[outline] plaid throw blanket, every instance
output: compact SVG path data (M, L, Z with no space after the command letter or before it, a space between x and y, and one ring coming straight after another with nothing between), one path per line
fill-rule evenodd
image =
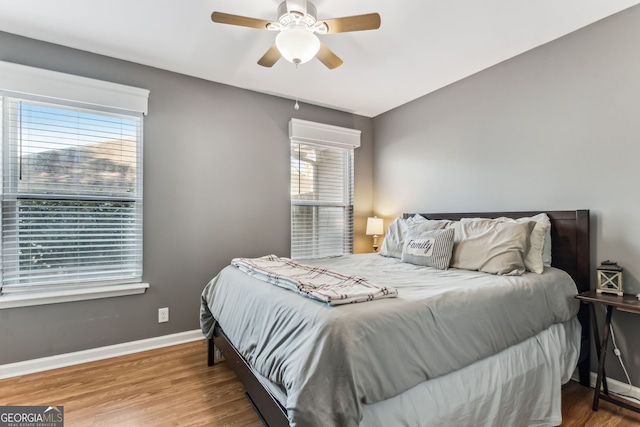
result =
M231 264L247 274L260 280L301 294L330 305L336 305L370 301L375 299L393 297L397 297L397 289L390 287L383 287L372 284L360 277L354 276L349 276L322 268L303 265L286 258L277 257L273 254L258 258L236 258L232 260Z

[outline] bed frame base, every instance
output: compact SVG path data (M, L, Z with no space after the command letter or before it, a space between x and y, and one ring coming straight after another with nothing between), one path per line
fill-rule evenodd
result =
M215 348L217 347L223 354L227 363L236 374L246 390L245 394L247 398L256 411L264 425L268 427L288 427L289 423L286 411L272 395L266 390L255 376L244 359L230 342L220 327L217 324L214 329L214 338L208 340L208 363L210 367L215 363Z

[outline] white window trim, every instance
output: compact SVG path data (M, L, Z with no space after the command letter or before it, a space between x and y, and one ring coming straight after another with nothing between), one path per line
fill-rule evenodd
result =
M356 148L360 147L361 132L360 130L341 127L292 118L289 123L289 135L291 142L308 143L345 148Z
M36 95L40 97L47 97L59 100L65 100L90 105L106 107L114 109L147 114L149 90L64 73L7 62L0 61L0 89L18 94L29 95Z
M141 294L145 293L150 284L146 283L133 283L131 284L101 286L37 292L8 294L0 295L0 310L21 307L43 305L86 300Z

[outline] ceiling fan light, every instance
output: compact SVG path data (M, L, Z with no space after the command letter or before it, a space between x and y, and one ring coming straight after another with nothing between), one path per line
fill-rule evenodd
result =
M282 56L288 61L297 64L305 63L312 59L318 52L320 48L320 41L315 35L306 29L302 28L291 28L280 32L276 38L276 45Z

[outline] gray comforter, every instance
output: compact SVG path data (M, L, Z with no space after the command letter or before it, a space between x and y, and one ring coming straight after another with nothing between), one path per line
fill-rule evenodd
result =
M455 371L494 354L535 335L556 323L567 321L577 313L576 286L565 272L548 267L542 275L527 273L522 276L496 276L478 272L453 269L444 271L411 265L375 254L366 254L303 262L344 273L362 276L377 284L398 288L398 298L331 307L250 277L233 267L226 267L207 285L202 295L201 324L204 334L211 338L215 321L219 323L232 343L257 372L286 391L286 406L292 426L357 426L362 418L362 404L378 402L397 395L422 382Z

